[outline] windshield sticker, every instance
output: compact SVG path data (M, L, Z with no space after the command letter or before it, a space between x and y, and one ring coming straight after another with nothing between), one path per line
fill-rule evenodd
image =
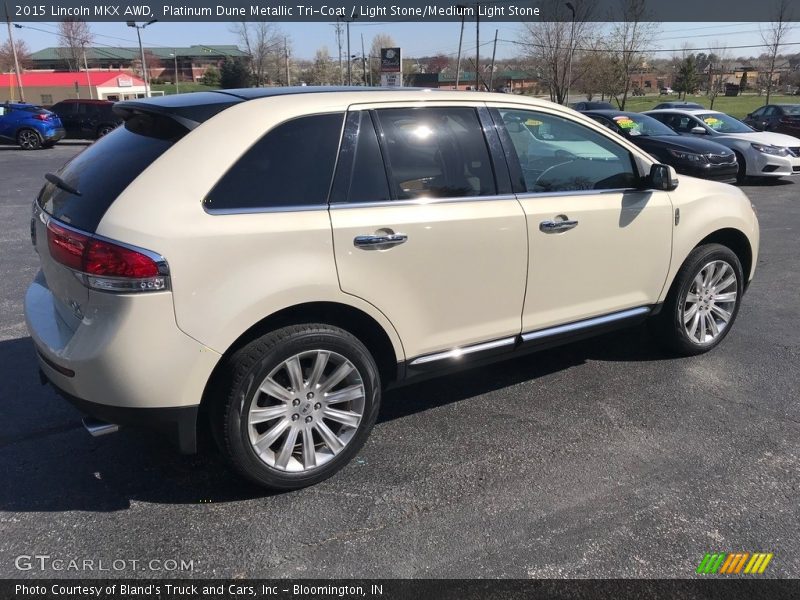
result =
M535 119L529 118L525 123L526 126L539 126L543 124L543 122Z
M704 123L713 129L718 129L724 125L723 121L714 117L710 116L703 119Z
M634 121L629 117L625 116L618 116L613 118L617 125L617 126L626 131L631 135L637 135L640 133L639 128L639 124Z

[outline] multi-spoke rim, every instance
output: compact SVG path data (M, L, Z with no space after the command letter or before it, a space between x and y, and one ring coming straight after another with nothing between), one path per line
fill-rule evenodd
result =
M730 264L722 260L715 260L702 267L693 280L684 301L681 314L687 335L696 344L705 345L709 344L719 337L729 324L734 312L738 297L738 289L736 272Z
M340 354L325 350L313 350L297 354L287 359L270 372L258 387L247 414L249 437L253 450L269 467L288 472L303 472L320 467L335 457L352 441L364 415L365 393L362 377L353 363Z
M23 130L19 135L19 142L22 147L26 149L33 149L37 147L39 143L38 135L34 132L29 130Z

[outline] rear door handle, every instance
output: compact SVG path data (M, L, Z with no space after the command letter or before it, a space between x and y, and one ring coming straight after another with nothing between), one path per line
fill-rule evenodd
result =
M578 220L563 220L555 221L547 220L541 222L539 227L541 232L548 233L556 233L572 229L578 225Z
M400 233L365 235L355 237L354 242L355 247L366 250L375 249L387 249L405 243L409 239L407 235Z

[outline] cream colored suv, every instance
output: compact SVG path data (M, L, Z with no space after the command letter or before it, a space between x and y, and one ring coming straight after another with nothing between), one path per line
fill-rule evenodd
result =
M759 229L750 201L735 187L681 176L592 120L559 105L516 96L421 90L388 91L305 87L211 92L117 103L116 110L126 122L51 175L34 203L31 232L42 266L25 299L26 319L46 378L90 418L86 426L98 434L124 424L153 425L175 438L183 452L195 451L197 429L209 425L224 455L244 476L271 488L299 488L325 479L347 463L365 442L378 412L382 389L427 375L494 360L650 319L659 338L683 355L713 349L730 330L757 262Z

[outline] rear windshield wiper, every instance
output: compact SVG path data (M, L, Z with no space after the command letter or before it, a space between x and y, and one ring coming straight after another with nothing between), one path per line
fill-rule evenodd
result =
M66 182L60 177L52 173L45 174L45 179L49 182L55 185L59 188L69 193L78 196L82 196L81 192Z

